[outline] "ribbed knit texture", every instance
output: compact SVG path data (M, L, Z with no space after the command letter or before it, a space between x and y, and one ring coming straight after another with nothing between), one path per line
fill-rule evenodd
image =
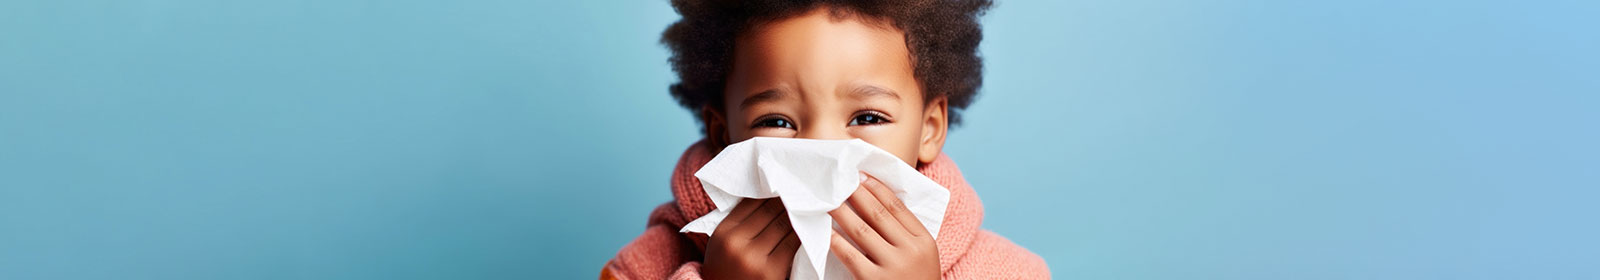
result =
M715 206L706 195L699 181L692 175L716 155L703 141L691 146L680 159L673 173L671 184L675 201L658 206L651 214L645 232L621 250L602 270L601 279L701 279L699 273L700 263L707 239L704 234L685 234L677 232L687 223L714 210ZM950 190L950 201L936 241L940 255L940 268L944 279L1049 279L1049 270L1042 258L992 232L979 229L983 216L983 207L975 192L965 181L955 163L942 153L936 160L918 168L921 173Z

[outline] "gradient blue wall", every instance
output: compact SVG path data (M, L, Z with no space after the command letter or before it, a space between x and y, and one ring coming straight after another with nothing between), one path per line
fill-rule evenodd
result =
M697 139L696 125L664 92L673 78L656 37L676 16L664 1L386 1L0 0L0 279L431 279L590 278L616 250L641 231L649 210L668 199L667 178L680 150ZM987 82L982 96L946 146L988 205L985 225L1046 258L1058 278L1121 279L1600 279L1600 148L1600 5L1592 1L1266 1L1083 1L1003 1L986 19Z

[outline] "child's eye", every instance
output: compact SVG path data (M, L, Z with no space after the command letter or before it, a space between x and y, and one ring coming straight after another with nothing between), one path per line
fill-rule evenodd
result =
M759 120L752 126L755 128L781 128L794 129L794 125L786 119L775 117L771 117L773 118L768 118Z
M885 117L885 116L877 112L862 112L852 118L849 125L871 125L891 122Z

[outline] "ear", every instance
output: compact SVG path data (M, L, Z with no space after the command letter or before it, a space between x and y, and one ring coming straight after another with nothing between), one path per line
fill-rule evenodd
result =
M730 139L729 132L727 128L726 120L721 111L708 105L701 108L699 115L703 123L705 131L705 138L710 146L714 151L718 151L730 144Z
M941 154L943 145L949 128L948 107L948 102L946 97L941 96L928 103L925 109L923 123L922 133L919 145L918 158L919 164L924 164L932 162Z

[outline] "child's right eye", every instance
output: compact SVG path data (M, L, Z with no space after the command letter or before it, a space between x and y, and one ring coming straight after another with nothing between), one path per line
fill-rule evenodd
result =
M755 128L781 128L794 129L792 122L782 118L772 117L774 118L770 118L759 120L752 126Z

